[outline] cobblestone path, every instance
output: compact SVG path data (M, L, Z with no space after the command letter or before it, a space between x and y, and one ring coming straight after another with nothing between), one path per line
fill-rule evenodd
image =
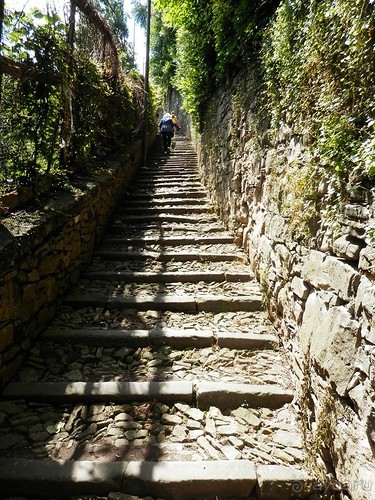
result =
M34 346L18 377L5 388L0 406L0 497L97 499L178 498L305 498L313 486L305 473L300 424L293 406L293 390L286 360L278 345L277 335L262 309L262 296L243 252L234 245L232 236L226 232L212 210L205 190L198 177L196 156L190 142L180 139L170 156L151 155L147 168L142 168L78 285L59 307L54 322Z

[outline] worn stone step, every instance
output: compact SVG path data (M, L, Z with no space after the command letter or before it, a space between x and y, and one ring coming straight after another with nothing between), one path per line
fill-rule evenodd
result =
M194 233L201 237L202 231L199 225L183 223L178 222L174 224L170 222L164 222L159 220L149 223L146 217L142 222L132 221L128 219L122 221L116 219L112 225L108 229L107 234L123 232L129 233L129 229L138 234L150 230L157 230L158 232L163 231L163 234L170 232L182 231L186 233ZM208 235L215 233L222 234L223 230L222 225L208 221L209 227L204 232Z
M184 402L191 404L196 401L197 407L202 410L207 410L211 405L221 409L236 408L242 405L250 407L279 408L293 400L293 392L273 384L257 385L178 380L158 382L151 381L115 382L10 382L1 393L3 399L10 400L21 399L36 402L61 404L76 403L98 403L102 402L125 403L156 400L163 403Z
M164 198L155 198L151 197L148 199L139 199L136 197L133 199L126 199L125 202L124 207L143 207L162 206L162 207L171 205L176 206L184 205L182 206L191 205L206 206L208 199L204 200L204 202L202 198Z
M151 178L158 177L162 178L163 177L174 177L178 176L184 179L189 178L194 178L200 180L199 176L198 176L196 167L188 168L186 163L182 165L178 165L167 167L168 166L152 167L153 166L140 168L138 171L138 175L145 178L149 177Z
M188 172L177 169L164 169L164 171L157 169L153 171L149 170L139 172L134 182L142 181L146 181L167 182L171 181L178 182L194 182L201 183L201 180L196 170Z
M137 347L151 345L157 346L166 345L177 349L181 349L189 347L200 348L212 346L223 348L251 350L249 349L278 349L278 340L276 336L271 334L265 334L229 332L214 332L208 329L203 331L171 328L142 330L132 329L116 329L112 330L92 329L67 329L52 327L42 332L40 339L48 341L52 341L56 343L65 343L101 346L130 346Z
M83 278L91 280L108 280L139 283L171 283L180 282L184 283L213 282L246 282L251 281L255 278L250 273L232 272L169 272L125 271L94 271L81 273Z
M221 244L232 244L234 240L233 236L228 235L206 236L198 236L194 237L184 236L176 236L148 237L148 236L128 238L122 237L105 236L102 241L105 243L131 245L142 245L146 244L165 245L199 245L204 244L208 245Z
M235 297L226 297L218 295L200 295L192 296L188 295L182 296L165 295L163 294L147 295L136 297L109 297L97 295L86 295L78 293L73 293L65 298L64 303L75 308L90 307L105 307L109 309L116 309L121 310L125 309L171 311L183 312L192 314L200 312L257 311L262 310L262 299L260 295L247 295Z
M137 179L133 186L134 189L141 188L149 187L154 189L157 188L161 188L165 187L169 189L175 187L188 189L186 188L197 188L202 189L202 185L201 181L196 181L182 180L177 177L173 178L164 180L142 179Z
M176 401L181 401L192 404L194 395L192 382L187 381L171 382L135 381L133 382L60 382L41 383L13 382L7 385L1 394L2 398L10 400L21 399L43 403L50 402L59 404L66 403L119 402L121 403L157 400L164 403L172 403Z
M146 216L138 215L128 215L118 216L116 220L123 220L127 224L132 225L144 223L148 224L152 222L165 223L172 223L170 222L181 223L198 224L205 220L205 222L212 221L217 221L216 217L210 216L204 216L200 215L199 217L191 215L191 216L180 215L160 214L156 214L154 215L144 215Z
M222 261L229 262L237 261L238 262L243 262L246 258L236 253L230 253L224 254L196 252L189 251L175 252L169 252L135 251L123 251L100 249L95 252L96 256L105 259L121 261L136 260L145 260L150 259L160 261L168 261L172 260L178 262L195 261L195 260L199 261L218 262Z
M292 498L305 498L311 493L321 490L306 472L292 467L272 466L262 466L256 471L254 464L246 460L222 461L188 462L179 461L154 462L134 461L129 462L71 461L44 462L21 459L17 461L0 459L0 484L5 494L21 495L30 490L42 497L49 498L51 491L58 490L70 495L108 495L114 491L121 493L139 496L152 495L158 497L175 499L224 498L234 499L247 498L253 493L261 500L288 500Z
M195 200L203 198L207 198L207 191L203 189L195 190L187 190L181 189L175 192L163 192L165 193L151 192L150 193L140 192L127 194L125 200L137 200L141 201L154 200L161 200L168 199L166 200L181 199L179 198Z
M2 393L2 428L0 447L9 458L0 460L0 497L7 495L44 498L99 495L104 497L115 491L130 495L177 499L250 498L278 499L301 498L317 490L316 485L301 469L304 457L298 421L293 415L293 393L276 337L266 325L259 288L236 283L253 279L251 271L245 273L236 253L229 250L230 261L216 248L214 258L225 263L213 264L204 260L208 254L200 252L141 252L116 252L112 246L109 251L100 250L85 278L78 287L86 293L71 293L62 304L52 327L45 331L35 343L28 359L13 382ZM200 207L207 209L208 193L197 178L197 158L189 143L178 137L176 150L170 155L150 155L148 168L141 168L137 180L123 199L123 207L114 217L114 223L104 240L106 245L206 245L234 243L216 216L199 213ZM186 259L186 263L159 273L150 271L167 268L168 264L151 263L155 259ZM102 260L106 254L116 259L120 256L131 259L126 264ZM204 294L212 280L216 282L211 289L213 293L225 288L223 295ZM184 281L201 284L196 293L197 285L159 285ZM279 467L277 463L291 463L297 467ZM171 295L159 293L163 289L171 289ZM24 460L31 455L44 460ZM194 271L180 272L181 265ZM75 456L83 460L59 460ZM150 259L145 266L139 259ZM125 206L127 216L120 213Z
M219 383L211 382L200 382L194 383L195 397L199 409L206 410L211 406L215 406L222 409L229 408L235 408L243 405L251 407L278 408L292 401L294 396L294 392L272 384L259 385Z
M116 214L143 215L166 214L170 215L173 214L191 214L212 213L212 208L207 205L198 205L193 207L187 206L173 206L165 204L165 205L161 207L156 206L130 207L132 206L124 207L119 207Z
M161 462L134 461L130 462L113 462L61 460L57 461L18 459L0 459L0 489L4 495L27 495L31 492L36 496L45 498L84 495L108 495L112 492L120 492L136 496L152 495L153 497L178 499L183 498L193 498L197 499L212 495L229 498L243 498L248 497L256 485L257 481L255 466L251 461L243 460L228 461L182 462L169 461Z
M140 200L150 198L156 199L157 198L162 198L166 196L170 198L173 197L180 198L184 197L191 198L191 197L198 198L207 198L207 191L202 188L192 188L186 189L181 186L164 188L157 189L152 187L150 188L137 188L136 192Z

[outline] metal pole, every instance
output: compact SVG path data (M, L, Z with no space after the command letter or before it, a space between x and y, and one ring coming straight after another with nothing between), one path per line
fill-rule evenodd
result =
M142 165L145 166L147 162L148 138L148 103L149 81L149 62L150 40L150 33L151 11L151 0L148 0L147 13L146 39L146 59L145 64L144 87L144 110L143 137L142 160Z

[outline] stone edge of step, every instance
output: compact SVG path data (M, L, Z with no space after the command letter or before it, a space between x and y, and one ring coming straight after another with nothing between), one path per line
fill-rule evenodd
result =
M86 295L79 293L74 293L67 296L64 300L64 304L79 308L86 307L103 307L121 309L134 308L138 310L154 310L182 312L188 313L207 312L219 312L240 311L251 312L263 310L263 301L260 294L232 296L227 297L219 295L169 295L160 294L135 297L113 297Z
M11 382L2 390L1 397L8 400L22 399L36 402L73 403L78 402L97 403L110 400L115 403L124 403L134 401L147 401L155 399L164 403L186 402L203 410L208 409L211 405L222 409L233 408L246 404L250 407L279 408L288 403L292 402L294 395L293 391L277 385L267 384L250 384L192 381L184 381L140 381L118 382L113 381L97 382L90 381L86 382Z
M82 278L92 280L106 280L121 281L141 283L196 283L203 282L207 283L216 282L235 282L240 283L254 281L254 277L251 273L231 272L213 272L176 272L170 271L158 272L136 271L87 271L82 274Z
M241 262L246 262L246 258L242 255L238 253L220 253L192 251L172 252L140 251L128 251L99 249L93 254L97 257L105 259L122 261L127 260L143 260L152 259L156 261L190 261L192 260L214 262L226 261L230 262L234 261Z
M119 346L130 345L134 346L145 345L168 345L175 348L198 347L209 347L213 345L224 348L237 349L278 349L278 340L275 335L262 333L259 334L255 333L220 332L215 333L211 330L202 330L169 328L151 329L122 329L104 330L99 328L95 329L68 329L54 327L50 327L41 334L40 339L60 343L68 342L76 344L93 345Z
M136 495L150 495L168 498L199 498L207 495L218 494L222 497L239 498L247 497L256 489L258 498L277 499L302 498L316 489L316 482L304 470L283 466L257 466L249 460L187 462L173 461L149 462L145 461L123 462L78 461L68 460L52 461L46 460L12 459L0 458L0 488L3 495L21 495L32 491L34 495L44 497L74 495L107 495L111 492L120 492Z

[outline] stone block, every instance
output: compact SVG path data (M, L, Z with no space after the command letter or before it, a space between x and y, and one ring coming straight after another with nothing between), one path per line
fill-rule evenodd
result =
M5 282L3 286L0 287L0 321L2 321L13 318L15 313L15 309L14 305L15 301L15 288L13 280L10 280Z
M57 295L57 284L56 279L52 276L48 276L47 278L43 279L38 282L36 287L36 291L39 296L44 295L44 300L40 302L40 305L44 304L45 301L49 302L54 301Z
M257 473L258 483L257 487L258 497L270 500L288 500L294 498L304 498L313 491L315 484L305 471L285 466L272 466L262 465L257 468Z
M61 254L51 254L53 255L48 255L44 256L44 257L39 264L38 269L38 271L41 277L49 274L53 274L57 272L61 269L62 262L62 258Z
M368 319L371 326L375 328L375 284L366 277L362 275L361 277L357 291L355 302L355 311L357 315L360 315L363 310Z
M265 233L269 239L273 242L283 242L288 241L288 234L289 228L288 228L285 220L282 216L277 214L273 214L273 215L268 222L267 227L266 225Z
M360 274L350 265L336 257L328 256L319 251L311 250L302 259L301 263L296 270L304 281L308 282L318 289L327 290L333 290L342 300L349 301L355 295L360 279Z
M309 352L312 362L318 365L319 369L326 372L329 382L334 384L339 395L345 396L347 387L354 371L360 328L359 322L353 319L344 306L336 306L330 307L324 299L315 292L307 299L301 327L297 333L305 353Z
M37 302L41 300L37 296L37 285L38 284L35 283L24 286L22 295L21 310L21 321L25 321L29 317L38 309Z
M4 351L7 346L11 345L11 344L13 340L14 328L13 324L8 324L6 325L0 329L0 352Z
M347 235L344 235L334 240L333 245L333 252L339 257L349 261L358 261L360 252L364 245L364 242L361 240L357 240L352 238Z
M358 266L359 270L365 271L373 275L375 275L375 248L371 246L367 246L360 251L359 257L359 261Z
M368 220L370 216L370 213L369 208L363 205L357 204L346 204L342 206L342 211L345 216L348 217L360 220Z
M305 281L300 278L296 276L294 276L291 283L291 288L294 294L298 297L303 300L306 300L309 294L310 287L308 285Z

